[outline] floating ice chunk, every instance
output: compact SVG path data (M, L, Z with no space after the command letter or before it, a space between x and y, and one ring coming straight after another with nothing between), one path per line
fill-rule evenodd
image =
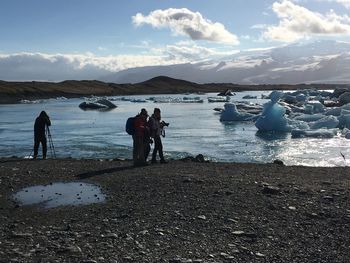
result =
M343 114L343 110L342 113L338 118L339 122L339 127L341 127L350 128L350 114ZM346 112L348 112L347 110Z
M253 120L258 117L257 116L246 112L238 112L236 105L232 103L225 103L224 108L225 109L221 112L220 121L248 121Z
M340 107L345 110L350 110L350 103L346 104Z
M310 123L310 128L313 129L319 129L323 128L330 129L335 128L339 125L339 121L337 117L333 116L327 116L317 121Z
M277 91L273 91L269 96L270 99L272 103L277 103L280 98L283 97L283 92Z
M208 102L226 102L230 101L230 96L225 96L227 97L221 96L217 96L215 97L210 97L206 98L208 99Z
M296 97L287 93L285 95L284 93L283 99L284 101L290 104L293 104L297 102L297 101Z
M299 102L303 102L307 100L307 96L304 94L299 94L296 96L296 100Z
M291 126L288 125L288 121L286 117L285 118L286 109L277 103L282 94L282 93L277 91L273 91L270 95L271 101L264 104L263 111L261 115L257 120L255 124L259 131L269 131L288 132L291 130Z
M342 132L342 133L346 139L350 139L350 130L346 128L344 128Z
M341 114L342 108L340 107L336 107L331 109L330 109L325 112L325 115L330 116L328 115L336 116L340 116Z
M348 104L350 103L350 92L346 92L342 94L339 96L339 102L341 105Z
M288 121L288 125L293 129L297 129L306 130L310 129L310 128L307 122L291 119L287 119Z
M305 113L309 114L320 113L324 112L325 111L325 107L324 106L321 102L317 101L309 101L305 106Z
M250 95L246 95L241 98L243 99L257 99L257 96Z
M321 114L302 114L300 115L295 117L294 119L297 120L307 122L313 122L321 119L325 117L325 115Z
M291 131L292 138L312 137L317 138L333 138L337 133L337 129L326 129L308 130L304 130L296 129Z

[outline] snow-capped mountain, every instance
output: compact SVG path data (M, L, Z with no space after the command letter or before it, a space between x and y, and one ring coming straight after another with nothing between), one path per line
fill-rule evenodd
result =
M295 44L274 48L262 50L258 50L242 51L232 56L223 58L219 61L212 61L164 66L152 66L129 69L103 77L101 80L109 82L124 83L134 83L141 82L154 77L162 75L198 83L226 83L249 84L289 84L312 83L350 83L350 43L344 42L326 40L309 43Z

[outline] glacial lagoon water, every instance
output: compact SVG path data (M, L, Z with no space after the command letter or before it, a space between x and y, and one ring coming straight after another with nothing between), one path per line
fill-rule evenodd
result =
M8 157L12 156L25 157L31 153L33 145L33 128L34 120L43 109L51 116L52 125L50 129L57 157L90 158L132 158L132 139L125 131L125 122L128 117L136 115L142 108L146 108L150 114L156 106L162 110L162 118L171 124L166 129L166 136L163 141L166 158L180 158L190 155L202 154L213 161L268 163L280 158L286 165L325 166L340 166L349 165L350 151L350 141L340 136L329 139L315 138L304 138L292 139L290 133L273 134L259 133L253 122L243 122L223 123L219 121L220 115L213 110L216 107L223 107L223 102L209 103L207 97L217 94L191 95L177 94L169 96L174 98L193 97L203 97L204 103L155 103L151 101L137 103L119 100L113 102L119 107L110 111L83 111L78 106L85 98L65 99L50 99L31 104L12 104L0 105L0 157ZM257 96L258 99L245 99L254 103L264 104L267 100L261 99L261 94L267 95L271 91L256 91L254 92L240 92L232 97L232 101L244 101L243 96L248 95ZM144 100L151 96L126 96L124 97ZM167 95L156 95L152 97L170 97ZM344 161L341 153L346 157ZM50 157L50 148L47 155ZM117 99L121 97L111 97Z

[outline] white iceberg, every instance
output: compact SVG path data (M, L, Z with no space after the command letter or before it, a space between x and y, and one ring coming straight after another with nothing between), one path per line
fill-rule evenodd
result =
M325 117L325 115L321 114L303 114L299 115L293 118L295 120L307 122L313 122L321 119Z
M337 129L325 129L309 130L305 130L295 129L291 131L292 138L301 138L305 137L322 138L333 138L336 134L337 136Z
M322 128L331 129L335 128L339 125L339 121L337 117L333 116L325 116L325 117L309 124L311 129L320 129Z
M256 115L245 112L239 112L237 109L236 105L232 103L225 103L224 108L224 109L221 113L220 117L220 121L247 121L256 120L254 119L258 117Z

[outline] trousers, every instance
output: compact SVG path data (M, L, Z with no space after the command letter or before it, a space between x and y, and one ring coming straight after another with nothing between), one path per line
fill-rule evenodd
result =
M34 158L36 158L38 154L38 151L40 143L42 144L42 155L44 160L46 158L47 150L47 141L46 137L36 137L34 140Z

